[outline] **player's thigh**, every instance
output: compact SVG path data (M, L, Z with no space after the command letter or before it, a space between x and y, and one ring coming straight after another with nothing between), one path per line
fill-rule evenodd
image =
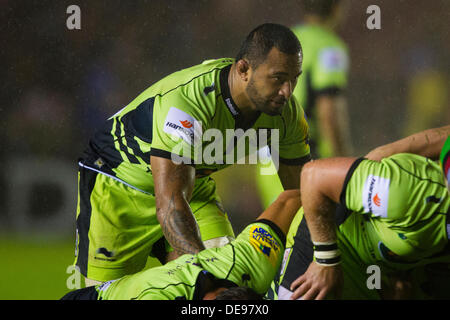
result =
M79 212L77 216L78 248L76 263L80 268L81 273L91 280L104 281L115 279L124 275L137 272L144 268L149 253L154 242L162 237L162 232L156 217L155 200L153 196L133 189L120 182L101 174L93 175L85 169L80 176L80 187ZM82 181L84 175L87 181Z

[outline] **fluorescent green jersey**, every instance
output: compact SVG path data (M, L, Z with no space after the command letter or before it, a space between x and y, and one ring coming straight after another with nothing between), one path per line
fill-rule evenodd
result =
M340 227L343 238L347 238L362 260L367 263L379 263L395 269L408 269L417 265L429 263L431 259L438 259L442 254L448 256L449 251L445 250L449 242L449 225L448 214L450 210L450 197L446 187L445 179L438 164L421 156L410 154L396 154L379 162L367 160L355 163L349 172L348 179L341 196L341 201L352 213Z
M224 247L207 249L196 255L184 255L175 260L170 262L163 266L146 270L133 275L126 276L116 281L110 281L97 286L98 298L105 300L168 300L183 299L190 300L201 299L205 293L202 289L202 284L207 277L217 280L222 281L220 286L246 286L261 294L267 290L279 266L284 250L285 237L279 228L269 220L260 220L246 227L236 239Z
M337 94L346 87L349 67L349 56L347 46L338 36L328 29L315 25L299 25L291 28L301 42L303 50L303 63L302 68L303 72L298 82L293 94L304 109L309 123L311 127L311 140L319 145L316 152L322 157L330 156L330 150L326 142L321 140L315 121L316 117L314 107L316 97L321 94Z
M128 105L108 120L104 128L91 140L90 147L84 160L85 164L93 166L100 171L107 173L145 192L153 193L153 182L149 160L151 155L181 161L189 162L195 166L198 175L206 175L235 163L253 150L266 145L277 148L280 162L286 161L291 164L300 163L309 155L308 128L302 108L297 104L294 98L290 99L279 116L270 116L262 113L251 128L242 128L242 115L232 99L228 85L228 76L233 59L208 60L201 64L174 73L164 78L147 89ZM252 141L249 133L254 133Z

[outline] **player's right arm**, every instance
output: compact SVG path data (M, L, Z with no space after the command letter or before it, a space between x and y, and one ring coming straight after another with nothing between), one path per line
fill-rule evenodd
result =
M335 204L339 202L340 194L344 185L346 175L356 158L327 158L313 161L305 165L301 175L301 196L304 213L314 246L314 255L317 259L312 262L305 273L293 281L290 288L293 292L291 299L303 298L301 299L323 299L333 291L338 295L342 284L343 275L339 263L339 254L337 246L336 226L334 216Z
M365 157L371 160L379 161L382 159L398 153L412 153L436 160L438 159L443 145L445 141L450 134L450 125L429 129L409 136L399 140L376 148L367 154Z
M178 256L188 253L193 254L197 253L205 248L201 239L199 228L194 216L189 205L190 198L191 198L195 180L195 167L184 164L176 164L169 159L153 156L150 157L151 165L153 174L156 203L156 213L164 235L166 239L173 248Z
M258 220L264 219L269 220L279 227L284 234L286 235L289 230L290 225L294 217L301 205L300 196L300 191L297 189L293 189L291 190L287 190L281 193L277 198L257 219Z

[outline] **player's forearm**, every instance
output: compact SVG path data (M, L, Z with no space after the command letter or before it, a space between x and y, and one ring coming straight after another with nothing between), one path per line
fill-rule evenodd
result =
M301 177L301 200L304 210L304 214L311 236L311 240L314 242L332 242L336 241L334 214L334 209L335 203L321 191L320 184L316 182L319 181L320 170L316 169L315 161L304 167Z
M180 165L174 164L171 160L157 157L151 157L151 163L155 188L156 212L158 220L162 228L163 233L166 239L169 243L179 255L187 253L196 253L204 249L197 223L189 205L190 200L194 186L195 176L195 169L188 165Z
M305 165L303 168L301 176L301 197L306 221L310 230L312 240L319 242L327 242L336 240L335 205L340 202L340 198L347 174L349 170L357 158L352 157L346 158L332 158L315 160Z
M198 225L187 201L180 195L173 194L167 201L158 201L157 208L157 216L163 231L164 236L169 243L179 255L186 254L186 253L193 254L197 253L205 248L202 242Z
M300 197L300 193L298 189L288 190L281 193L277 198L257 219L266 219L271 221L277 225L283 232L285 234L287 234L292 221L295 215L298 211L301 206Z
M336 237L334 215L335 204L327 198L321 195L315 195L314 201L307 201L303 204L304 210L305 219L306 219L311 236L311 241L316 242L327 243L336 241Z
M410 136L406 138L407 142L405 143L407 146L408 152L424 156L430 158L434 159L438 159L443 145L446 139L450 134L450 125L447 126L430 129Z
M447 126L425 130L394 142L376 148L366 155L367 158L373 160L380 160L383 158L399 153L410 153L419 155L436 160L438 159L441 149L446 139L450 133L450 125Z

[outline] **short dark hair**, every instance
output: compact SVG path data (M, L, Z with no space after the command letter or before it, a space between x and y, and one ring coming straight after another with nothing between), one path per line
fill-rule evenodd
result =
M216 296L215 300L263 300L263 296L262 295L257 293L253 290L247 287L232 287L223 291L219 294Z
M255 68L265 60L270 50L274 47L286 54L302 54L302 48L300 42L294 33L287 27L279 24L278 24L266 23L257 27L251 31L242 44L239 52L236 57L236 61L245 58L248 60L250 65Z
M334 7L339 4L340 0L302 0L302 5L304 10L306 14L311 14L320 16L325 18L330 16Z

